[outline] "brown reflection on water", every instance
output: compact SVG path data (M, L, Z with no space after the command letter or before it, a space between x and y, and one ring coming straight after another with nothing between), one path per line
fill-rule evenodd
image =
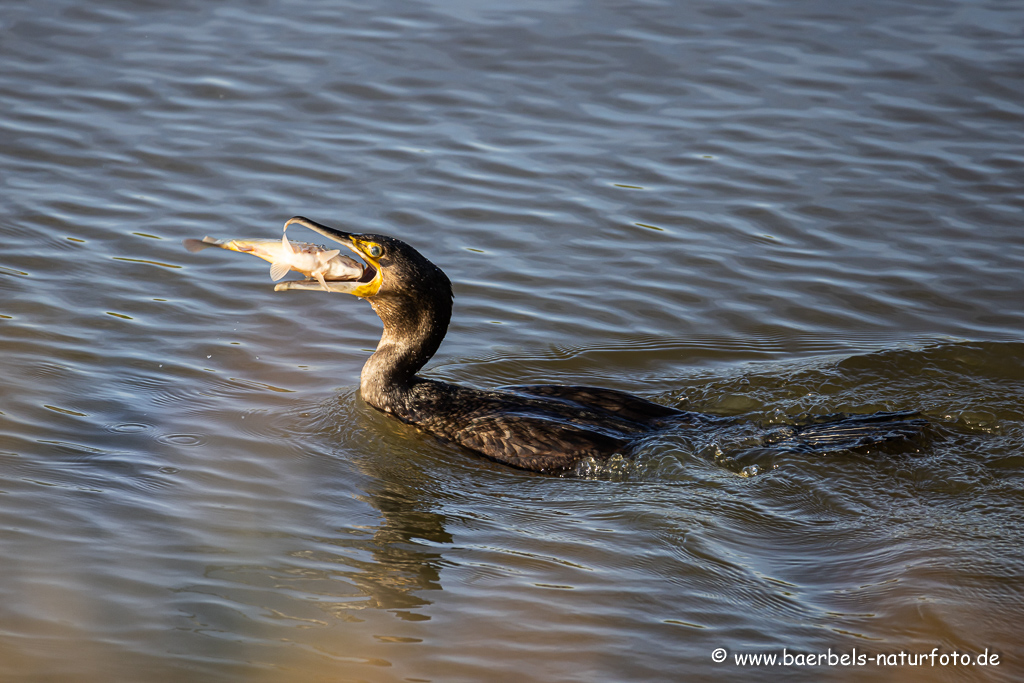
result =
M356 547L371 552L373 561L361 565L358 571L346 576L368 596L364 606L394 611L409 620L429 619L429 616L407 611L431 603L421 592L441 589L440 576L441 552L426 550L422 541L441 547L451 543L453 538L444 528L444 515L424 509L425 504L413 491L403 490L397 484L385 484L386 488L368 493L366 499L381 512L383 519L381 525L373 530L372 540L365 543L336 539L333 543L344 549Z

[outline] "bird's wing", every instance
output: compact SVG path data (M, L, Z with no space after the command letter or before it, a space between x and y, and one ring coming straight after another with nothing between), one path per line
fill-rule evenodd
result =
M589 409L602 412L649 427L655 428L663 426L662 421L674 418L684 418L691 414L671 407L658 404L625 392L597 387L566 385L529 385L506 387L506 390L523 395L547 398L570 402Z
M519 468L538 472L555 473L570 471L580 459L589 457L604 458L626 449L629 441L598 431L548 418L513 413L499 415L491 414L470 419L451 435L454 441L493 460Z

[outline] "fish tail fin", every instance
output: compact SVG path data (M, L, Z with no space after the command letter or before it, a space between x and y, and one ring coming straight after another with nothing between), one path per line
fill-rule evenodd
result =
M182 243L189 252L197 252L212 246L221 246L221 241L208 236L201 240L193 239L184 239Z

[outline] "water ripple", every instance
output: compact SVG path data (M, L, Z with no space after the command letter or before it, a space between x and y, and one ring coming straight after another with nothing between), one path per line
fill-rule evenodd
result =
M946 650L1002 652L1007 681L1021 670L1013 634L1024 610L1020 584L1024 284L1020 9L1009 3L631 3L284 3L85 4L62 1L4 6L0 133L5 205L0 212L0 340L4 387L0 410L4 630L17 645L0 660L0 679L324 680L328 670L353 679L667 680L721 676L708 655L716 646L753 651ZM297 212L350 230L389 233L412 243L453 277L457 304L449 336L427 371L433 376L484 387L535 382L588 383L632 391L662 403L738 418L730 429L657 435L614 463L586 463L588 478L544 478L487 462L387 418L358 398L359 369L378 341L379 322L365 302L332 294L274 293L263 262L227 253L188 254L183 237L272 237ZM753 446L763 433L826 413L919 410L935 427L920 451L809 459Z

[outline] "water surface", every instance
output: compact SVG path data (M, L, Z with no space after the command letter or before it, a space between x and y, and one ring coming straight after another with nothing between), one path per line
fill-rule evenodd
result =
M1009 2L458 3L156 2L7 2L0 11L0 342L3 388L0 410L0 679L26 681L238 681L715 680L780 675L799 680L1015 680L1024 675L1018 627L1024 614L1024 333L1024 10ZM449 336L427 374L482 387L541 382L587 383L631 391L662 403L738 418L739 427L704 438L670 433L644 442L630 460L569 480L531 475L480 460L385 418L358 399L358 374L380 331L367 304L343 295L273 291L265 263L225 251L185 252L182 237L274 237L294 213L354 231L379 231L409 241L452 276L457 306ZM918 451L814 458L749 448L759 432L826 413L919 410L935 427ZM987 667L737 667L733 653L924 653L1000 653L1001 664Z

